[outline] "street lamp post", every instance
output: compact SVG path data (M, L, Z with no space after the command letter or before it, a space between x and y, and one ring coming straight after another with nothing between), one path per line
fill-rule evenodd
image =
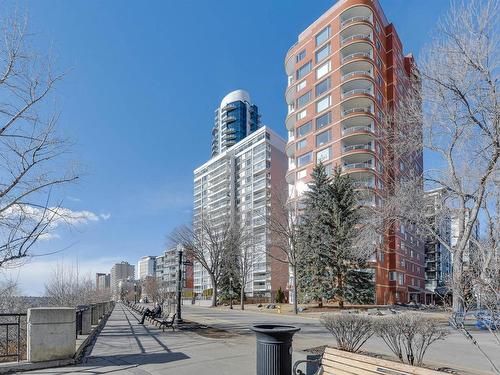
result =
M134 283L134 303L137 303L137 283Z
M233 286L232 288L233 277L231 277L229 278L230 284L230 309L233 309Z
M175 320L176 324L182 323L183 322L181 314L182 291L182 277L183 253L182 249L178 249L178 276L177 295L177 299L176 318Z

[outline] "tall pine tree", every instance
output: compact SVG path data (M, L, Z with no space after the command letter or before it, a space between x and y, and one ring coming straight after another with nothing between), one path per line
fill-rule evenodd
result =
M368 303L373 302L374 288L370 273L362 270L366 265L366 260L361 258L353 244L358 232L359 213L358 198L351 179L348 175L342 175L340 167L334 170L332 178L327 176L324 166L320 163L313 170L311 183L303 201L305 207L302 215L303 219L301 227L301 247L306 250L299 268L299 285L303 295L320 301L333 298L337 299L342 309L344 302L355 303Z

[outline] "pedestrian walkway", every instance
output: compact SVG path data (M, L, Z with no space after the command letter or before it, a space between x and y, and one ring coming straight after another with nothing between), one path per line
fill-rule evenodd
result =
M244 337L236 336L230 339L216 339L204 337L192 332L166 330L165 332L147 323L143 325L137 324L141 316L118 303L96 341L91 354L83 364L59 368L32 371L28 374L107 374L105 373L142 375L155 374L236 374L242 375L255 373L255 346L253 337Z

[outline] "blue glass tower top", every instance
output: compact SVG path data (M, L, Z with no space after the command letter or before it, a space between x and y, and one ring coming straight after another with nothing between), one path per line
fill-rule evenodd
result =
M214 126L212 130L212 157L216 156L232 146L256 130L260 127L260 117L257 106L252 104L248 93L243 90L236 90L225 96L220 105L215 112L215 117Z

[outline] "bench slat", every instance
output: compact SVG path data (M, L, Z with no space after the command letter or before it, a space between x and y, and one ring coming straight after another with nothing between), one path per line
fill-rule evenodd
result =
M357 375L370 375L379 374L381 373L373 370L364 366L362 362L357 363L354 361L348 361L352 363L345 363L341 361L334 361L324 358L322 362L323 365L336 370L332 372L334 372L338 370L347 371ZM376 366L375 369L376 371Z
M388 374L396 374L398 373L414 375L438 375L443 373L432 370L412 366L405 364L372 357L338 350L337 349L326 347L323 359L335 362L340 362L346 364L355 364L356 367L362 368L374 371L379 374L383 373ZM384 373L384 369L388 370ZM376 371L378 367L380 370Z

